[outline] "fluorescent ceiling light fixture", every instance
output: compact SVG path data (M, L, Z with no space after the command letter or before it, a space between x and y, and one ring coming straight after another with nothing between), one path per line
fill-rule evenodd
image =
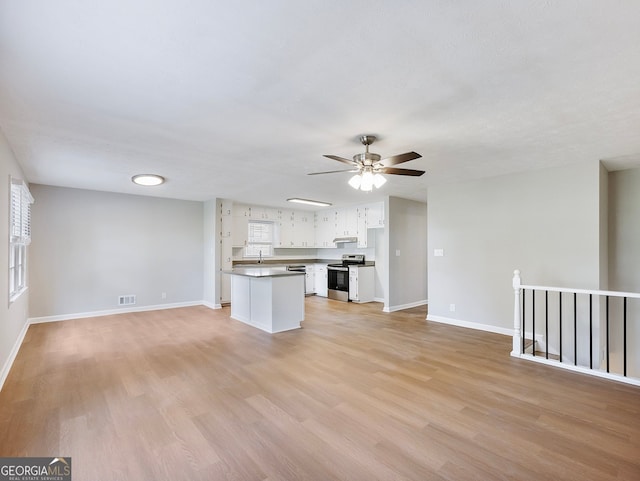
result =
M140 174L132 177L132 182L138 185L145 186L155 186L163 184L165 182L165 178L159 175L153 174Z
M325 202L306 199L298 198L290 198L286 200L289 202L306 204L315 206L326 207L330 206L333 204Z

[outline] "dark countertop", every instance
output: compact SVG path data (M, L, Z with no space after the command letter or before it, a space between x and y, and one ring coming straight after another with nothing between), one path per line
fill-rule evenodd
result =
M222 272L225 274L259 278L266 277L276 277L300 275L305 275L305 273L297 271L290 271L268 267L238 267L231 270L226 270Z
M234 260L232 264L234 268L239 267L279 267L291 265L325 264L332 264L341 263L340 259L266 259L260 264L255 260ZM364 267L375 265L375 261L365 261Z

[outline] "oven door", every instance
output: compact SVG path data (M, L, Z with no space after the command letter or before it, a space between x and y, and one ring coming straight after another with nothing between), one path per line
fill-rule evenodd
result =
M347 267L340 267L328 266L327 270L328 278L328 298L346 301L348 301L349 291L349 272Z

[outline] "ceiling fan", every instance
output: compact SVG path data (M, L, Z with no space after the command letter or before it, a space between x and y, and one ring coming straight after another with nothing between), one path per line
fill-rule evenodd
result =
M352 187L366 191L372 190L373 185L377 188L381 187L387 180L381 174L389 174L411 176L422 176L426 171L389 167L395 165L420 158L422 156L415 152L409 152L382 159L379 154L369 152L369 147L377 138L372 135L363 135L359 137L361 142L365 147L365 152L354 155L352 160L332 155L325 155L323 156L352 166L351 169L310 173L307 175L316 175L340 172L350 172L357 173L350 179L349 183Z

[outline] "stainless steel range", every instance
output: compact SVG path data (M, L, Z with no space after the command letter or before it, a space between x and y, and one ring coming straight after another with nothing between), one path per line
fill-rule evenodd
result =
M349 301L349 265L361 265L365 264L365 256L362 254L342 254L342 263L330 264L327 267L328 281L328 297L335 300Z

